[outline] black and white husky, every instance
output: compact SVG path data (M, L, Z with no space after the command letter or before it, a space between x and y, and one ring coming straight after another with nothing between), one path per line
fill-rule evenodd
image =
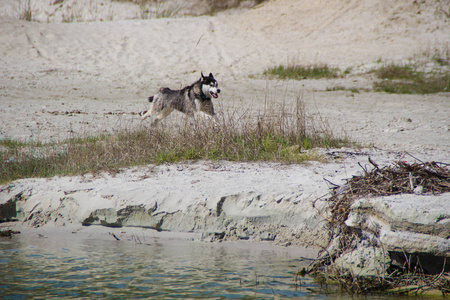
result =
M156 114L156 118L151 125L155 125L160 121L169 115L174 109L184 113L189 116L193 116L199 114L212 119L217 123L212 101L212 98L217 98L220 91L218 87L218 83L214 78L211 72L208 77L201 74L201 78L190 86L187 86L180 90L173 90L167 87L160 88L158 94L155 95L148 98L148 101L152 103L151 108L147 111L140 112L142 119L143 119Z

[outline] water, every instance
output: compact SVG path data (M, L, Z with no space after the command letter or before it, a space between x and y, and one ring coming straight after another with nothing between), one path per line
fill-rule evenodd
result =
M307 266L310 261L299 259L298 255L278 248L262 249L256 245L241 244L231 247L225 244L207 244L198 242L150 240L142 241L128 241L81 239L34 238L17 235L11 239L7 238L0 238L0 294L3 299L54 298L108 298L112 299L135 298L192 298L259 299L263 298L276 299L289 297L322 299L326 296L313 293L307 288L317 288L311 277L305 277L298 280L295 275L301 268Z

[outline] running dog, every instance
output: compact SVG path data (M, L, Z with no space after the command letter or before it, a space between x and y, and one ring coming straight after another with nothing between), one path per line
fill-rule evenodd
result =
M156 115L156 119L153 121L152 126L156 125L160 121L169 115L173 110L177 110L189 116L200 115L213 120L217 123L217 118L214 111L212 100L211 98L217 98L220 91L218 87L218 83L214 78L211 72L208 77L201 74L201 78L190 86L187 86L180 90L173 90L167 87L160 88L158 94L155 95L148 98L148 101L152 103L151 108L147 111L140 112L141 117L143 120L152 115Z

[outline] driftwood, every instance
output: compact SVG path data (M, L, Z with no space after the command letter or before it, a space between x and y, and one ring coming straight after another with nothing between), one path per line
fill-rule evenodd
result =
M395 270L386 276L380 276L376 278L359 277L355 275L335 273L333 269L327 270L326 266L330 266L340 254L354 250L359 234L345 225L352 203L360 197L383 196L401 194L438 194L450 192L450 164L435 162L422 162L410 164L403 161L396 162L391 166L381 167L369 157L369 162L374 168L370 170L360 165L363 170L363 174L359 176L354 176L341 186L333 184L332 195L328 200L331 214L326 218L330 227L330 244L332 240L338 243L337 247L325 250L324 255L313 263L311 270L316 276L316 280L325 282L332 280L341 288L351 293L366 293L386 291L395 294L421 294L433 289L444 296L450 293L450 273L443 270L440 274L425 274L419 265L403 270Z
M381 168L369 157L369 162L375 167L369 171L364 167L360 165L364 172L362 176L353 176L344 186L338 187L333 187L333 195L329 200L331 207L331 221L336 224L341 224L346 220L351 205L355 199L370 196L382 196L413 193L420 194L440 194L446 192L450 192L450 169L448 164L437 162L425 162L409 164L400 160L392 166L388 166Z

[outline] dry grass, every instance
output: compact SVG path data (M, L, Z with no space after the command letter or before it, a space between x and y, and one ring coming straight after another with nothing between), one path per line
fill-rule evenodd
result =
M438 44L429 47L419 54L413 59L420 61L424 59L425 59L425 62L430 61L431 61L442 67L449 67L450 65L450 50L448 42L443 44Z
M187 3L183 1L171 0L114 0L120 2L130 2L139 5L140 9L140 18L144 19L155 18L169 18L178 16L179 14L184 15L214 15L219 12L235 8L243 7L250 8L262 3L267 0L255 0L251 1L247 0L207 0L199 1L196 3ZM193 7L196 6L200 7L200 11L199 11Z
M163 18L171 18L176 16L183 8L183 1L168 1L146 0L139 0L135 1L130 1L139 5L139 8L140 13L139 17L140 19Z
M34 10L31 4L31 0L24 0L24 2L21 1L23 0L20 0L19 3L18 14L19 19L27 21L34 21Z
M128 15L127 18L134 19L173 18L183 16L213 15L219 12L235 8L251 8L265 1L266 0L206 0L195 2L188 2L181 0L113 0L100 3L95 1L79 1L69 2L61 0L56 0L50 1L51 6L43 11L36 6L37 0L19 0L17 8L17 18L28 21L49 22L50 19L55 19L55 14L64 11L61 17L56 18L60 21L65 23L80 22L105 21L110 21L114 20L114 11L118 9L114 2L128 2L134 4L136 10ZM42 13L46 15L46 20L42 17Z
M180 161L197 160L262 161L274 161L290 163L296 163L318 158L306 150L318 147L340 147L351 143L345 138L334 137L328 125L321 121L317 122L307 117L303 103L299 99L295 106L288 109L284 107L265 111L262 115L255 117L250 116L246 113L233 112L222 115L218 126L208 121L187 119L176 126L167 126L164 122L153 128L136 128L105 135L82 138L75 138L57 143L46 144L36 143L26 144L12 140L4 140L0 146L4 149L0 151L0 184L20 178L35 177L47 177L57 175L69 175L103 171L117 172L120 168L137 165L171 163Z

